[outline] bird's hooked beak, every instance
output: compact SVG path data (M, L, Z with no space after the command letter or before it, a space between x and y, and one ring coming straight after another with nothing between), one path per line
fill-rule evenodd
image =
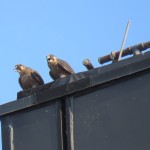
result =
M18 72L18 66L17 65L12 69L16 72Z
M16 65L13 70L19 73L20 72L22 71L21 67L18 65Z

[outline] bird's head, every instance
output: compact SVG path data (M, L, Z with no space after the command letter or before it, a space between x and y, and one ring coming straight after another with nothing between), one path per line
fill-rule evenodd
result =
M56 64L58 62L58 58L55 56L51 54L46 57L48 63Z
M15 70L20 74L22 74L24 71L25 73L26 67L21 64L17 64L17 66L16 64L14 70Z

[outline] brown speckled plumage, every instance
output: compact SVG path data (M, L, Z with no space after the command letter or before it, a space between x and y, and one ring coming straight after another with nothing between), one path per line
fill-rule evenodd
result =
M44 82L42 78L37 71L34 70L30 68L20 64L19 64L15 66L15 70L19 73L20 76L18 80L20 85L23 90L36 87L40 85L44 84Z
M48 55L47 58L48 67L50 68L50 72L49 73L52 79L54 80L65 77L70 74L74 74L75 73L74 71L69 64L65 61L57 58L56 56L52 55Z

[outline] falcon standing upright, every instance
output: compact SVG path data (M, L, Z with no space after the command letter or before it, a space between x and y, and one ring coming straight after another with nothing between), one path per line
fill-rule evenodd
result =
M21 64L17 64L15 67L15 69L19 74L20 76L18 80L20 85L23 90L36 87L40 85L44 84L44 82L42 78L37 71L34 70Z
M46 57L48 65L48 66L50 69L49 73L51 77L53 80L57 80L57 79L65 77L70 74L74 74L75 73L73 69L71 67L66 61L59 59L55 56L51 54L52 55L49 55Z

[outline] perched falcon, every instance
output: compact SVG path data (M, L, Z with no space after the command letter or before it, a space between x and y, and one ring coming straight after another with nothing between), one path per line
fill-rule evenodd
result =
M19 74L20 76L18 80L20 85L23 90L36 87L40 85L44 84L44 82L42 78L39 74L39 73L34 70L32 70L32 69L21 64L17 64L15 67L15 69Z
M94 69L94 67L90 61L89 59L84 59L82 63L83 63L83 64L87 69L88 70Z
M49 55L45 58L47 59L48 66L50 69L49 73L51 77L53 80L57 80L57 79L65 77L69 74L73 74L75 73L74 71L68 63L63 60L57 58L57 57L53 55Z

